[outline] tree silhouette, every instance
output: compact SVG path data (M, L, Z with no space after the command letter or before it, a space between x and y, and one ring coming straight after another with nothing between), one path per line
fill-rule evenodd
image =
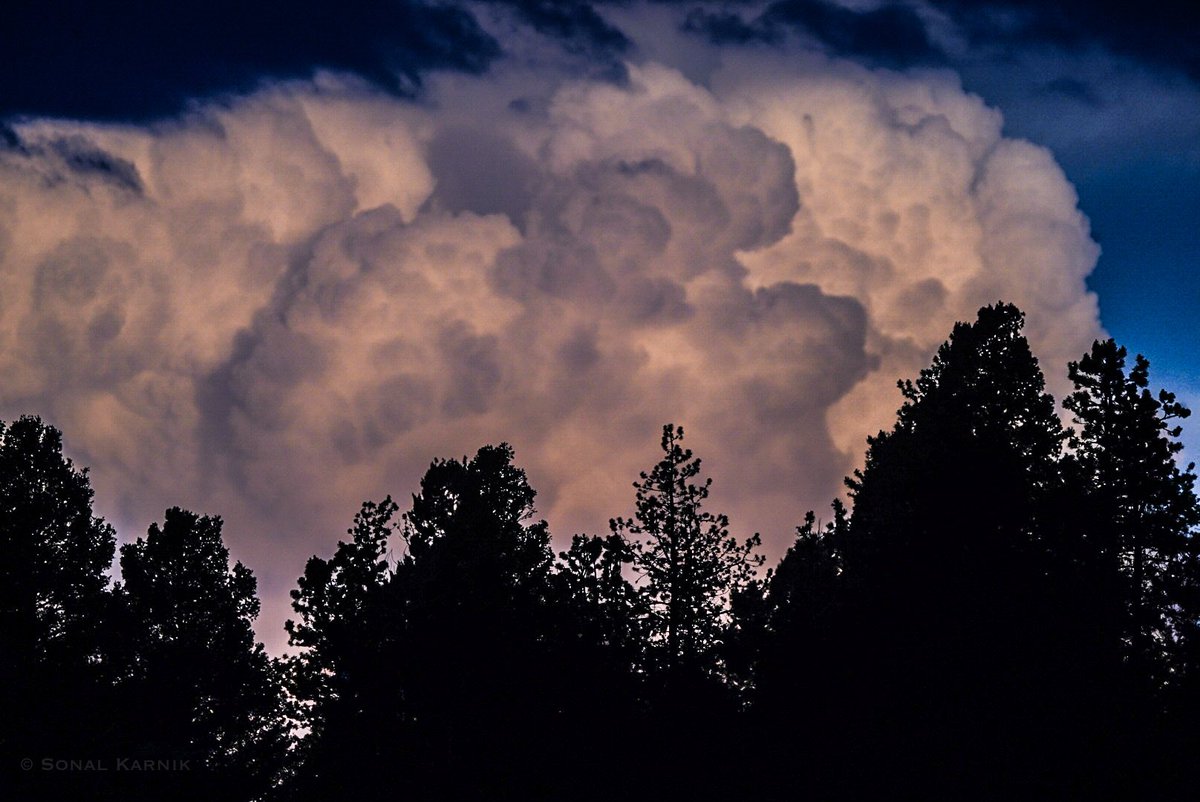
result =
M121 548L121 582L109 588L114 531L92 513L88 476L62 455L61 433L30 416L0 427L0 745L6 782L21 757L183 761L185 770L156 773L18 772L10 785L19 799L415 799L727 797L752 793L768 798L1191 798L1200 733L1200 516L1193 465L1181 467L1178 421L1190 413L1171 393L1149 391L1149 363L1107 339L1068 368L1076 389L1064 403L1079 430L1065 431L1022 330L1023 313L1002 302L957 325L920 376L899 384L904 399L893 428L869 438L864 466L847 480L853 511L836 500L826 525L809 512L779 565L760 577L759 537L732 538L727 518L706 509L711 484L674 424L663 426L660 460L635 482L635 515L611 520L607 536L576 535L555 562L533 489L507 443L430 464L406 514L390 499L364 503L331 557L311 557L291 596L296 617L285 625L295 652L279 664L255 641L256 581L223 545L221 519L172 508L144 537Z
M546 522L535 519L534 494L522 469L514 465L512 448L505 444L481 448L472 459L435 461L426 472L402 527L407 549L392 581L405 607L406 634L400 668L424 752L423 767L437 772L429 780L443 792L484 796L512 787L533 794L545 793L550 779L546 755L554 712L553 696L545 675L549 667L549 580L553 559Z
M702 462L682 446L683 428L670 424L664 425L661 444L664 455L648 474L643 471L634 486L636 490L636 511L633 519L614 518L610 523L613 533L632 540L636 567L646 577L645 593L649 609L653 667L669 675L713 673L717 648L729 619L730 596L751 581L763 558L754 552L761 540L757 534L741 543L729 535L727 517L703 509L712 480L697 481Z
M576 535L551 576L551 662L544 679L557 705L553 734L558 746L552 751L558 791L569 795L586 777L590 795L600 798L634 798L645 791L632 762L619 761L612 747L620 743L623 750L637 751L650 745L644 741L648 712L643 705L647 625L644 598L625 575L635 558L632 548L622 538L611 534L605 537Z
M533 520L535 494L506 444L481 448L472 459L434 461L401 524L393 523L394 504L364 505L348 543L340 543L333 560L311 559L292 599L300 620L288 624L293 645L305 648L292 662L292 687L311 730L298 752L303 761L290 780L288 797L322 798L329 793L371 798L390 797L397 781L414 796L482 797L512 788L537 793L551 782L545 759L554 717L553 693L547 683L553 631L548 606L552 560L546 523ZM407 547L393 568L385 557L392 532L398 532Z
M648 798L672 794L686 798L732 794L741 788L742 749L737 692L744 688L728 662L738 652L729 650L735 626L731 606L750 586L763 559L756 551L759 535L740 542L729 534L727 517L704 509L712 480L699 481L701 461L682 445L683 428L666 423L660 443L664 455L649 472L642 472L635 486L635 514L632 519L614 518L609 522L613 535L628 542L638 576L644 623L643 689L647 715L632 738L627 738L635 752L654 756L651 762L626 764L636 794Z
M1093 588L1102 589L1104 595L1094 603L1094 615L1124 659L1125 675L1110 703L1122 717L1123 740L1120 757L1140 786L1159 796L1191 784L1189 751L1200 746L1200 595L1200 541L1196 537L1200 508L1194 489L1194 464L1182 469L1177 461L1181 429L1171 422L1191 413L1164 389L1156 395L1149 390L1149 361L1139 354L1127 371L1127 350L1110 339L1094 343L1090 352L1068 366L1076 390L1063 402L1081 428L1072 438L1073 454L1067 467L1077 478L1081 526L1089 548L1085 555Z
M222 520L173 507L166 512L162 526L151 524L146 537L121 547L122 580L115 589L121 610L120 659L126 757L189 760L189 770L161 780L140 779L137 786L143 797L250 799L260 797L270 786L281 765L286 741L279 670L255 638L251 624L259 611L255 577L240 561L232 566L221 536Z
M348 697L363 689L355 684L377 656L371 648L382 634L369 628L377 623L378 612L390 573L386 557L390 537L396 529L392 520L397 508L389 496L382 503L365 502L355 517L348 542L339 542L334 556L328 561L314 556L308 562L295 590L291 591L294 609L300 619L285 622L290 644L304 650L291 666L292 693L305 704L297 711L303 726L318 735L328 716L327 707L336 702L346 703ZM355 707L372 704L371 700L358 700Z
M645 617L644 600L624 574L625 568L633 563L636 554L630 544L618 536L610 534L606 537L579 535L573 537L570 548L560 554L560 561L552 577L553 599L567 630L562 637L593 653L593 659L609 662L624 672L643 670Z
M770 606L770 627L777 632L810 627L821 618L825 608L837 595L837 585L842 569L842 560L838 550L839 544L847 535L849 524L846 508L839 499L832 503L833 518L823 529L818 527L815 515L812 511L807 513L803 524L796 529L796 539L783 557L767 584Z
M403 630L402 609L391 603L389 585L392 575L387 558L391 538L398 529L397 506L389 497L379 503L365 502L355 517L348 541L339 542L332 559L311 558L291 595L298 619L286 622L290 644L302 650L288 660L287 678L297 720L308 732L297 746L281 798L323 799L343 793L370 797L380 782L380 767L395 762L405 720L402 689L397 687L396 642Z
M1182 471L1175 458L1183 446L1177 439L1182 431L1170 421L1187 417L1191 412L1164 389L1156 396L1149 391L1149 362L1139 354L1131 370L1125 371L1126 349L1109 340L1094 343L1090 353L1068 367L1076 389L1063 403L1082 427L1072 440L1074 459L1085 479L1090 513L1087 531L1098 557L1123 579L1119 594L1126 612L1122 632L1127 660L1156 689L1170 683L1183 667L1179 665L1181 641L1194 631L1200 609L1180 604L1187 584L1194 579L1200 545L1193 536L1200 519L1200 506L1195 495L1193 465Z
M852 536L843 540L848 572L895 573L898 567L929 573L935 581L965 577L961 570L950 570L957 557L979 549L999 549L995 556L1034 543L1040 536L1044 501L1058 483L1057 459L1066 435L1055 412L1054 399L1044 392L1044 379L1021 331L1024 315L1012 305L1000 304L982 308L975 324L957 323L950 337L916 381L899 383L905 400L893 430L869 438L865 467L847 482L853 499Z
M819 528L814 512L808 512L802 525L797 527L795 540L764 584L765 595L759 626L766 640L759 648L769 653L760 655L767 675L759 677L764 697L770 700L782 695L811 694L811 684L803 678L827 647L822 632L828 627L831 608L840 600L841 588L842 559L838 549L848 530L847 512L841 501L834 501L834 520ZM770 704L789 705L777 699Z
M841 734L868 733L861 741L899 787L929 795L970 796L1018 794L1075 781L1063 767L1071 762L1078 715L1096 696L1078 681L1078 663L1094 664L1089 645L1078 636L1080 609L1061 597L1049 554L1061 548L1059 455L1065 435L1037 362L1021 332L1024 314L1009 304L982 307L974 324L959 323L917 380L899 384L905 400L893 429L870 438L864 468L848 481L854 504L847 534L839 539L843 595L831 624L833 663L827 672L840 687L836 724Z
M85 469L78 469L63 455L61 432L28 415L0 429L0 608L0 755L2 776L15 775L13 786L32 798L43 792L53 797L60 786L16 769L18 759L70 753L95 753L105 729L106 666L102 661L102 626L109 603L107 572L111 564L116 540L112 527L92 514L93 492Z
M844 700L839 694L850 688L841 675L837 655L851 649L864 650L851 639L841 639L839 627L852 619L839 616L844 599L843 561L838 547L847 534L848 522L845 505L835 500L833 520L822 527L811 510L797 529L795 541L759 587L752 586L735 602L734 611L738 627L732 645L737 648L735 664L747 678L751 693L746 725L758 745L746 758L763 796L772 797L807 793L826 798L847 790L841 786L843 745L837 741Z

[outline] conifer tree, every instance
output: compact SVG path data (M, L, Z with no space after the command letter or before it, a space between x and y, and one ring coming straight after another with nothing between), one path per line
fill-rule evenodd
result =
M252 623L259 613L255 576L239 562L229 566L229 553L222 540L222 520L174 508L167 510L163 525L152 524L146 537L121 547L122 581L116 586L120 623L115 651L122 672L119 682L122 703L120 729L126 758L187 761L187 770L141 780L129 790L140 798L255 799L268 791L283 763L286 735L280 669L255 639Z
M1094 343L1090 352L1069 365L1069 374L1077 389L1063 402L1081 428L1072 438L1074 464L1083 479L1085 528L1094 556L1103 565L1104 577L1116 581L1122 621L1119 626L1126 661L1147 692L1158 692L1200 669L1186 664L1200 623L1196 581L1200 579L1200 540L1196 536L1200 510L1195 491L1194 465L1180 466L1176 458L1181 449L1179 420L1188 417L1191 412L1165 389L1155 395L1149 388L1149 361L1139 354L1127 371L1127 350L1110 339Z
M751 581L763 558L755 552L761 540L757 534L741 542L729 535L727 517L704 509L712 479L697 480L702 462L682 445L683 427L664 425L661 443L663 458L636 483L636 511L633 519L614 518L610 523L613 533L633 540L636 567L646 579L645 592L650 616L650 631L658 669L669 675L684 673L714 673L717 648L729 619L731 596Z
M42 661L66 660L77 661L95 655L99 616L108 584L107 572L114 556L115 534L111 526L92 514L93 493L86 469L78 469L62 453L62 433L35 417L25 416L6 427L0 422L0 545L6 558L0 562L0 631L4 655Z
M865 467L847 482L854 502L853 537L845 539L846 558L856 572L867 563L900 558L919 566L951 557L973 546L1023 547L1040 538L1043 503L1059 481L1057 462L1066 433L1056 415L1054 399L1044 391L1044 378L1021 330L1025 316L1016 307L1003 303L980 309L976 323L959 323L917 380L899 382L905 399L893 430L869 438Z
M569 548L561 554L551 579L550 619L552 628L549 668L542 677L557 706L554 724L557 743L553 745L554 763L561 789L571 795L584 777L594 798L627 798L645 792L631 764L621 772L613 772L612 744L623 744L626 749L637 750L645 730L637 725L643 714L646 619L643 599L626 575L635 556L630 545L612 533L606 537L575 535Z
M606 659L620 661L629 672L640 668L641 642L644 636L644 612L642 600L636 589L624 575L625 568L631 565L635 557L632 547L620 537L611 534L607 537L575 535L569 549L561 554L553 576L554 600L571 632L562 635L606 654Z
M1078 682L1080 610L1057 594L1049 554L1060 546L1054 522L1061 483L1058 462L1065 433L1022 330L1024 316L1016 307L1003 303L980 309L975 323L959 323L916 381L899 383L905 400L893 430L871 437L864 467L848 482L854 504L848 532L840 541L842 599L832 625L834 664L824 673L843 689L837 704L837 725L844 732L866 731L872 754L886 761L899 786L937 782L923 794L980 796L979 777L994 776L1012 794L1021 794L1032 777L1056 772L1044 757L1050 745L1061 750L1074 741L1079 709L1096 698L1088 684ZM955 766L954 773L938 772L941 764Z
M407 548L392 578L393 593L403 606L405 630L397 663L404 690L411 703L425 769L433 768L457 791L466 794L495 792L506 784L533 795L548 793L546 759L555 695L546 680L550 665L549 581L553 560L547 523L536 518L535 493L508 444L481 447L470 459L434 461L424 476L401 529ZM453 765L464 760L471 769L453 776Z
M312 729L298 750L299 763L288 780L286 798L391 798L398 789L415 798L479 798L500 793L544 795L549 780L544 767L554 709L551 662L550 577L552 562L547 524L534 518L534 493L507 444L483 447L470 459L433 461L408 512L396 523L394 503L366 504L355 521L350 542L340 543L332 560L311 559L292 599L300 619L289 624L293 644L305 648L292 662L292 688ZM387 558L394 533L405 548L394 563Z
M312 556L291 595L298 618L285 623L290 645L303 649L291 662L289 672L292 694L301 706L297 711L300 723L319 737L333 704L358 706L374 704L375 700L354 698L359 694L364 671L378 659L377 649L384 634L375 628L390 574L387 558L389 540L398 526L392 519L399 508L389 497L378 503L365 501L348 532L350 539L339 543L333 557L327 560Z
M339 542L331 559L312 556L291 595L297 618L286 623L290 644L300 650L288 659L286 678L296 720L307 732L293 750L280 799L324 799L343 794L369 798L381 784L380 766L396 764L406 720L402 689L398 687L397 641L403 629L403 610L391 594L392 571L387 557L398 528L397 506L389 496L381 502L365 502L355 517L347 540Z
M0 423L0 589L0 762L0 787L11 788L16 798L49 799L76 796L81 789L68 787L75 778L18 770L18 760L58 754L100 754L109 722L111 675L105 653L104 633L111 601L108 575L114 553L115 535L111 526L92 513L93 492L86 469L79 469L63 454L61 432L36 417L26 416L8 425Z

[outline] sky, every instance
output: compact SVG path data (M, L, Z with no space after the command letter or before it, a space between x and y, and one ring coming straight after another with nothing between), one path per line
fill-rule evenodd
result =
M32 412L62 429L70 455L90 468L97 508L129 542L173 504L224 517L227 544L257 574L263 609L258 632L273 652L283 649L289 593L310 554L329 555L362 501L392 494L404 507L431 459L468 455L484 443L511 442L560 545L632 512L634 479L655 462L662 423L679 422L714 483L710 501L742 536L759 530L772 560L783 552L807 508L824 512L864 453L866 437L894 421L898 379L916 376L957 321L1002 298L1027 312L1026 332L1058 399L1067 391L1066 364L1106 335L1151 358L1151 379L1200 408L1200 321L1200 13L1112 2L797 0L774 2L270 2L200 4L27 4L9 11L0 34L0 403L0 420ZM1184 431L1190 454L1200 453L1200 426Z

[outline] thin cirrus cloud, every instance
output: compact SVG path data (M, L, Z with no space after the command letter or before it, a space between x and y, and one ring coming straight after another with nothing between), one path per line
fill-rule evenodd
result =
M428 461L506 439L513 444L557 536L597 530L632 506L631 481L654 461L660 424L678 421L715 480L713 500L740 532L761 531L773 555L781 552L805 509L824 507L863 452L865 436L887 425L900 400L894 382L919 370L955 321L1002 297L1025 308L1031 341L1061 390L1061 367L1100 334L1095 300L1084 284L1098 254L1071 187L1046 149L1002 136L1002 118L944 71L893 74L814 54L788 58L768 48L727 52L703 84L652 60L625 63L622 81L501 61L487 72L429 75L419 103L338 77L270 84L239 98L195 104L184 116L142 125L24 119L0 152L0 415L39 412L64 430L73 453L92 469L100 509L132 537L171 503L225 516L232 550L260 576L267 643L279 648L288 591L310 553L328 553L362 499L411 493Z

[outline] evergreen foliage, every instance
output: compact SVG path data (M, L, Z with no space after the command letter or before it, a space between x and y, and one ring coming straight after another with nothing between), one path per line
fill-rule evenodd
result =
M1150 392L1149 363L1107 339L1067 368L1076 389L1063 403L1078 428L1065 431L1022 330L1023 313L1001 302L958 324L919 377L899 384L903 399L894 427L869 438L863 467L847 480L851 506L835 500L828 523L809 512L777 567L763 573L758 536L737 540L726 517L708 509L710 482L674 424L662 427L661 458L635 481L634 515L611 520L607 535L576 534L556 559L532 489L508 444L483 447L471 458L432 461L404 514L391 498L364 504L330 557L311 557L292 594L295 618L286 625L294 654L275 662L255 640L256 579L223 545L221 520L175 508L120 552L121 582L109 587L115 535L93 512L88 476L63 456L60 432L30 416L0 427L0 753L17 799L261 799L724 798L752 794L768 798L1190 798L1200 737L1200 517L1193 467L1178 464L1183 406L1169 391ZM190 761L189 770L162 774L12 771L21 756Z
M644 593L649 611L652 668L670 675L710 671L729 620L731 596L749 583L764 559L755 552L761 541L757 534L741 542L729 535L727 516L704 509L712 479L697 480L702 462L682 445L683 428L668 423L663 429L661 444L664 455L648 474L643 471L634 486L636 490L636 511L633 519L614 518L610 525L613 532L631 541L635 565L646 580Z
M1200 504L1196 498L1194 465L1179 465L1181 428L1175 422L1191 414L1169 391L1150 392L1149 361L1139 354L1128 367L1126 349L1109 340L1095 342L1089 353L1067 367L1076 389L1063 401L1080 428L1072 436L1072 454L1063 471L1075 479L1079 504L1078 524L1084 539L1081 554L1090 584L1091 620L1123 662L1106 707L1119 711L1124 738L1117 755L1132 788L1160 797L1195 782L1189 766L1200 743L1200 553Z
M1126 350L1110 339L1095 344L1080 361L1069 363L1069 374L1077 389L1063 403L1081 427L1072 439L1073 461L1086 489L1086 531L1094 556L1121 585L1115 592L1122 605L1121 635L1127 660L1146 681L1148 690L1160 690L1175 683L1183 674L1182 658L1195 634L1200 609L1194 605L1200 544L1193 535L1200 522L1200 510L1194 490L1194 464L1182 469L1175 458L1183 446L1178 440L1182 430L1170 421L1188 417L1191 412L1164 389L1156 395L1149 390L1149 361L1139 354L1130 370L1126 371Z
M58 662L74 663L96 655L96 611L102 608L115 546L115 534L111 526L92 514L93 492L85 469L79 471L62 452L61 433L35 417L23 417L6 427L0 422L0 544L6 557L0 563L0 630L6 656L53 665Z
M123 753L138 760L190 760L190 770L139 783L146 797L252 799L266 793L282 766L287 739L277 665L255 639L252 624L259 611L255 577L240 561L230 567L228 549L223 545L221 519L174 508L167 510L162 526L152 524L146 537L121 547L122 580L116 588L121 624L114 653L121 670L119 688L122 705Z
M115 534L111 526L92 514L93 491L85 469L77 469L63 453L61 433L36 417L25 416L7 426L0 422L0 619L0 783L11 777L11 786L30 798L49 798L72 789L67 782L40 783L17 768L18 761L34 755L93 752L102 745L108 726L107 699L101 697L107 686L104 630L111 608L107 574L114 556Z
M398 627L388 605L391 572L387 558L391 539L398 529L397 506L389 497L378 503L364 502L348 532L350 540L338 542L334 555L328 560L312 556L291 595L298 618L285 624L290 644L301 649L288 660L286 678L295 717L306 733L296 746L278 797L284 799L318 799L341 793L370 796L380 779L379 770L384 763L395 760L401 733L403 703L397 688L393 656Z

